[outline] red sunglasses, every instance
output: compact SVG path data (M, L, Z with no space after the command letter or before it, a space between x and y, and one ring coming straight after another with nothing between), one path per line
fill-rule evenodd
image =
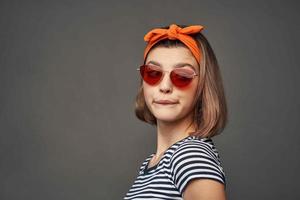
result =
M190 69L182 68L176 68L172 70L170 74L170 78L174 86L181 88L188 86L192 81L195 76L199 76L196 74L194 70ZM162 79L166 71L164 71L159 67L152 65L143 65L138 68L138 69L143 80L150 85L154 85L160 82Z

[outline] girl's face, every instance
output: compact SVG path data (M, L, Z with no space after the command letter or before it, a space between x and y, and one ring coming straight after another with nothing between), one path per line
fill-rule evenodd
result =
M146 104L151 112L156 118L159 121L169 122L173 122L184 119L191 116L193 112L191 112L194 106L193 103L196 94L198 81L198 76L195 76L191 83L184 88L178 88L172 84L170 77L170 71L176 67L181 67L190 69L194 70L199 75L198 63L188 48L184 47L175 47L171 48L163 47L156 47L149 52L146 60L145 64L150 65L154 65L161 68L165 73L160 82L154 86L150 85L143 81L143 90ZM157 102L162 100L168 100L174 103L172 104L162 104Z

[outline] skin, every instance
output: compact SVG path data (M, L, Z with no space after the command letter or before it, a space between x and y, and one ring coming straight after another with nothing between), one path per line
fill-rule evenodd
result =
M183 199L186 200L226 200L226 194L225 192L224 185L216 181L208 179L196 179L189 182L187 186L183 193Z
M192 121L192 110L194 106L193 101L197 92L198 76L193 79L190 85L182 89L175 87L172 83L169 74L174 67L180 67L192 69L198 74L199 72L199 66L196 60L188 48L184 47L175 47L171 48L163 47L156 47L149 52L145 63L150 65L154 65L162 68L162 70L167 71L161 81L156 85L152 86L143 81L143 88L145 100L148 107L151 112L157 119L157 149L155 155L150 161L149 167L156 165L160 160L166 149L176 142L188 136L190 132L195 130L195 126L193 125L189 127ZM224 186L219 182L208 179L195 179L188 184L183 194L184 200L226 200L225 195ZM162 105L155 103L155 100L160 100L165 99L176 101L178 104L170 105ZM186 63L179 66L178 63Z

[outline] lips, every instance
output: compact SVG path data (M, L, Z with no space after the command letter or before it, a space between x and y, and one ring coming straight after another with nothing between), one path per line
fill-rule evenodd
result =
M156 100L158 101L154 101L154 103L166 105L171 104L177 104L178 102L177 101L165 100Z

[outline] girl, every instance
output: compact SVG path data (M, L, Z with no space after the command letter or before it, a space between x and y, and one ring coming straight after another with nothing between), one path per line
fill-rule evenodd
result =
M136 179L126 195L124 199L143 199L196 200L226 200L225 190L226 186L225 175L218 152L211 138L221 133L227 122L227 107L219 67L214 53L210 45L201 32L204 27L199 25L186 26L173 24L167 27L156 28L148 32L144 38L147 43L144 53L144 64L138 68L141 76L141 83L136 99L135 115L141 120L157 127L157 145L156 152L147 157L142 164Z

